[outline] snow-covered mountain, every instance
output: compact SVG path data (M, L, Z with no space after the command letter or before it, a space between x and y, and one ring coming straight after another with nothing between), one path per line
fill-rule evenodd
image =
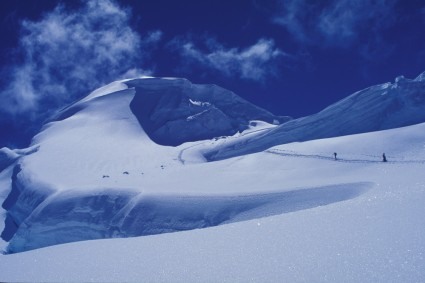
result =
M176 146L185 142L203 140L223 136L229 136L249 128L250 120L260 120L277 125L290 120L290 117L276 116L244 100L232 92L215 85L207 85L193 84L186 79L174 78L144 78L122 81L126 86L136 92L130 104L130 109L144 130L152 140L158 144ZM87 100L86 99L60 113L57 119L64 119L79 111ZM91 99L97 95L92 94Z
M35 137L29 149L21 152L2 149L2 168L16 162L10 171L11 191L3 203L3 207L7 212L2 238L9 243L8 252L16 252L71 241L115 237L123 237L154 234L216 225L230 219L240 211L256 206L254 201L242 202L239 206L225 198L198 201L206 210L191 216L191 221L184 220L194 211L190 208L192 200L187 198L177 201L176 197L160 198L151 195L166 192L177 194L187 193L187 187L173 186L168 182L193 177L182 172L182 177L164 178L164 171L175 171L188 161L184 149L190 145L186 142L236 134L240 131L275 126L264 121L276 124L290 119L286 117L277 117L251 104L228 91L213 85L195 85L184 79L143 78L116 82L95 91L85 98L63 110ZM202 155L196 151L188 158L203 160ZM196 194L205 192L199 183L199 188L190 190ZM208 206L213 206L213 212L209 211ZM257 119L264 120L253 123Z
M423 173L425 161L424 73L414 80L398 78L395 83L376 86L354 94L315 115L291 121L286 117L277 117L243 100L232 93L214 85L195 85L184 79L144 78L114 82L93 92L80 101L63 110L35 136L29 148L21 150L0 149L0 213L1 247L10 255L0 256L0 281L50 281L58 275L52 265L63 265L64 281L88 281L95 277L100 281L136 281L138 277L151 281L216 281L225 278L230 281L298 281L330 281L363 281L367 278L377 281L417 281L425 276L423 219L425 195ZM126 238L135 236L149 236L108 242L77 243L61 246L56 244L110 238ZM389 130L324 139L316 138L394 128ZM92 269L90 262L99 262L99 253L103 264ZM384 151L390 161L383 164L381 156ZM155 249L160 249L167 258L159 257ZM78 267L77 271L68 268L71 263ZM38 271L24 274L16 270ZM114 273L115 268L128 271ZM232 262L241 263L232 269ZM93 257L85 252L94 250ZM141 269L135 262L145 264ZM200 265L211 267L204 271ZM111 257L119 261L107 262ZM299 143L290 142L315 139ZM56 263L45 264L48 259Z
M208 160L217 160L264 150L273 146L281 144L354 134L395 128L425 122L425 71L415 79L407 79L402 76L396 78L394 83L386 83L370 87L355 93L316 114L291 121L249 139L234 141L212 149L204 154Z
M149 208L151 220L160 219L166 226L186 213L185 223L194 223L200 219L210 219L219 213L231 216L225 208L242 211L244 203L252 208L215 227L132 238L85 241L47 247L26 252L0 256L0 280L7 282L89 282L132 282L140 280L154 282L395 282L421 282L425 276L425 219L420 216L425 214L425 123L385 131L281 145L267 151L215 162L181 164L170 160L161 170L160 163L153 159L143 160L139 166L134 166L141 153L123 165L121 158L117 164L105 162L80 163L81 169L70 177L89 179L84 173L89 169L98 186L121 188L131 181L138 184L138 197L131 202L136 206L145 197L145 209ZM98 220L113 209L113 202L122 205L121 199L105 190L94 190L87 186L79 190L62 188L30 216L36 221L33 226L28 221L28 244L39 241L45 236L50 240L57 231L59 237L85 237L106 223ZM9 168L0 174L0 197L7 196L11 172ZM182 146L182 159L187 159L198 143ZM65 166L51 172L67 178L68 172L60 173ZM381 157L383 149L387 154L389 162L383 164ZM107 170L111 178L101 178L98 174ZM41 216L50 207L52 215ZM338 160L333 160L333 151L338 152ZM120 172L125 168L130 171L128 176ZM84 229L84 221L93 223ZM68 183L70 179L64 179L62 185ZM75 168L71 161L69 170ZM54 169L54 164L45 169ZM70 220L78 215L77 221ZM137 175L143 169L144 175Z

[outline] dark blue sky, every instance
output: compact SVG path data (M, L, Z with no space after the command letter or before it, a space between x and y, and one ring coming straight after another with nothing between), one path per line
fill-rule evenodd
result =
M57 8L59 1L7 1L0 1L1 64L2 68L1 95L2 101L6 101L0 110L0 145L24 145L16 136L29 137L46 116L58 108L85 95L95 87L122 76L128 68L133 70L126 76L143 73L159 76L185 77L195 83L213 83L231 90L248 100L276 114L297 117L312 114L356 91L371 85L391 81L399 74L411 78L425 71L425 0L337 0L315 1L302 0L238 1L216 1L163 0L141 1L121 0L116 2L92 0L83 4L79 1L66 1L62 8ZM90 45L98 46L95 51Z

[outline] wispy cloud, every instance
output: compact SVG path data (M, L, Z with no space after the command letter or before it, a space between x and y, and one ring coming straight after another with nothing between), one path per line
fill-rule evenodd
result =
M298 40L304 42L310 42L310 35L308 34L310 30L314 29L315 21L317 21L317 9L318 9L315 5L309 4L304 0L282 0L278 2L278 6L276 14L273 18L273 22L282 26Z
M213 39L209 38L200 44L195 44L193 40L185 38L174 39L172 43L174 50L179 53L185 63L191 66L201 67L208 70L222 74L223 76L243 79L255 81L263 81L271 76L277 75L279 62L283 57L288 55L277 47L272 39L260 39L253 45L243 48L235 47L231 48L227 48L217 41Z
M90 0L82 3L80 8L72 10L61 4L38 21L23 21L19 46L16 51L21 58L20 62L3 68L2 72L9 73L10 81L0 95L2 101L0 111L17 119L36 120L61 106L85 95L94 88L116 79L125 74L135 75L150 72L141 67L147 49L160 40L162 35L161 31L154 31L142 37L130 27L131 10L122 7L112 0Z
M394 21L394 9L397 0L377 0L373 1L365 0L332 0L324 2L320 1L296 0L281 0L279 3L279 9L273 20L277 24L281 25L299 41L303 43L312 44L322 44L344 46L348 46L357 40L363 31L372 32L378 35L380 31L391 25Z

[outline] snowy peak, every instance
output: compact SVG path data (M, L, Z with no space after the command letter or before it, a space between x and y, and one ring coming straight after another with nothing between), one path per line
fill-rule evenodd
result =
M282 177L281 159L271 159L270 153L285 157L286 151L276 151L219 162L207 163L205 159L214 160L261 151L274 145L402 126L425 121L424 98L425 80L410 80L400 77L395 82L374 86L356 93L314 115L272 126L289 118L275 116L251 104L229 91L214 85L197 85L183 79L142 78L116 82L95 91L85 98L64 110L34 138L32 147L25 151L0 150L0 166L4 167L0 180L9 191L2 204L6 216L1 238L8 243L7 252L18 252L61 243L81 240L156 234L213 226L228 222L282 213L282 204L291 203L290 209L308 208L357 197L369 189L360 183L352 185L325 186L319 190L310 190L298 195L292 193L264 194L265 190L277 190L276 186L291 181ZM316 193L317 201L296 201ZM306 176L304 171L301 178L295 178L296 186ZM332 195L332 202L322 195ZM267 170L258 169L268 163ZM274 208L267 211L264 207Z
M290 117L278 117L244 100L232 92L215 85L205 85L193 84L185 79L169 79L152 78L148 79L135 79L124 82L128 87L135 89L136 95L129 106L143 128L152 140L159 144L175 146L185 142L202 140L222 136L228 136L247 129L251 120L260 120L270 123L278 124L288 121Z
M134 92L134 97L129 104L130 110L150 139L159 145L174 146L187 142L216 138L222 136L230 136L249 128L250 121L258 120L277 125L292 120L286 116L276 116L267 111L256 106L243 99L232 92L218 86L210 84L206 85L192 83L188 80L183 78L164 78L142 77L140 78L117 81L93 91L88 96L60 112L52 121L59 121L70 117L99 100L107 100L112 96ZM115 103L115 98L111 98L111 103Z
M143 235L191 229L216 225L228 219L226 211L232 211L232 204L223 208L223 217L215 218L217 201L213 201L212 212L206 211L208 215L204 217L204 204L200 205L199 219L185 221L186 217L192 219L193 212L190 204L179 214L175 196L163 204L167 208L171 208L171 213L166 209L163 217L151 207L162 207L162 196L188 193L197 195L207 188L209 192L217 192L216 188L211 189L215 182L209 181L206 188L204 177L193 178L193 175L212 176L210 170L200 168L204 172L186 171L188 163L206 162L200 151L201 147L191 150L198 143L214 144L217 139L212 138L224 135L232 135L241 130L268 127L288 119L275 116L268 112L253 105L230 92L214 85L195 85L184 79L141 78L116 82L96 90L80 101L63 110L33 138L31 150L19 152L6 149L0 150L0 169L5 168L4 172L10 192L1 205L6 212L5 225L0 237L8 243L8 252L17 252L76 240ZM184 182L182 186L170 186L170 180ZM241 210L247 208L246 204L241 203ZM222 186L228 194L231 188ZM186 144L187 140L199 142ZM152 218L154 214L161 216Z

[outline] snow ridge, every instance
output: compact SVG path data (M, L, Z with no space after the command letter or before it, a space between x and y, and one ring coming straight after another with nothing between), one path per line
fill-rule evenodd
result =
M270 123L277 121L281 123L288 121L290 117L278 117L244 100L235 94L215 85L203 85L193 84L185 79L166 80L157 78L137 79L124 82L128 87L135 89L136 94L130 105L131 110L143 128L152 140L158 144L176 146L186 142L210 139L221 136L231 136L237 132L247 129L251 120L260 120Z
M370 87L357 92L313 115L293 120L252 138L214 148L205 153L206 159L213 161L265 150L275 145L355 134L395 128L421 123L425 121L425 87L424 72L413 80L407 79L402 76L397 77L394 83L387 83Z

